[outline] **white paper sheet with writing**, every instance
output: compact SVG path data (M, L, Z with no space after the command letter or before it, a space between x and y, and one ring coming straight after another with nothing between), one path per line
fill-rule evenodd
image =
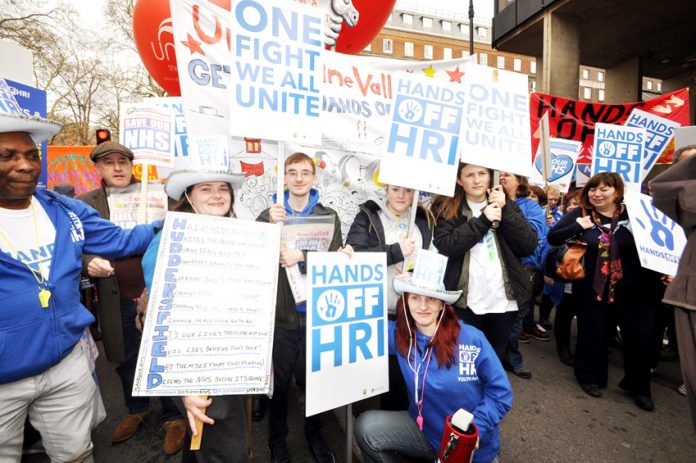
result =
M296 217L291 216L287 218L282 231L282 246L305 251L313 251L324 252L328 251L332 240L334 229L334 215L322 216ZM301 272L298 264L285 268L287 274L289 285L296 303L299 304L307 300L307 276Z
M141 184L136 183L124 188L109 188L107 199L110 215L110 221L118 225L123 228L128 229L135 227L138 223L138 217L140 204L141 190ZM147 212L146 223L150 223L156 220L164 219L168 204L167 196L164 190L164 185L152 183L148 185L147 200Z
M269 391L278 265L267 264L278 260L280 240L280 225L184 213L168 213L162 235L132 393L137 396L221 395L230 394L265 393Z

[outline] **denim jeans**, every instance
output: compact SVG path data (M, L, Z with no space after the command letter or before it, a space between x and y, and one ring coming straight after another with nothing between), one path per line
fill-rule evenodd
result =
M137 305L135 301L127 299L120 299L121 310L122 326L125 355L125 360L117 366L116 371L120 378L125 402L129 414L133 414L142 412L148 409L150 401L150 397L133 397L132 393L134 378L139 350L140 346L141 336L135 325L135 321ZM172 420L178 419L182 419L183 417L170 397L160 397L162 408L161 422L165 423Z
M436 452L407 411L392 411L370 410L360 415L355 425L355 437L363 453L364 463L399 463L401 455L433 462L438 457Z
M519 350L519 339L522 329L523 317L518 316L515 321L510 334L506 350L506 363L513 371L524 367L523 358L521 353Z
M439 449L433 449L426 437L419 429L417 424L411 417L407 411L393 411L371 410L359 415L355 425L355 437L363 453L363 463L397 463L401 461L400 455L432 463L437 461ZM500 463L497 455L490 463Z

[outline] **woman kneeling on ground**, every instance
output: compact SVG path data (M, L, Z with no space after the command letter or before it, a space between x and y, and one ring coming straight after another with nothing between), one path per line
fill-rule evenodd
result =
M397 356L401 372L407 386L410 406L408 411L391 411L373 410L363 413L357 420L355 434L366 462L398 462L401 455L414 458L435 460L438 455L446 418L461 408L472 413L479 433L479 449L474 453L473 463L497 462L500 446L498 425L512 405L512 393L510 383L496 354L482 332L459 321L451 304L460 297L462 291L445 291L442 284L436 286L412 282L409 273L394 279L394 289L401 297L397 304L397 321L389 321L389 353Z

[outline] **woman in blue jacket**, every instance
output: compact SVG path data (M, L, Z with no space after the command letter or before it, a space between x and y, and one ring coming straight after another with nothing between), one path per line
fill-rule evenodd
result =
M236 463L248 463L250 460L248 455L244 400L242 396L232 395L209 398L191 395L182 397L183 405L191 428L187 434L181 461L197 461L213 463L231 462ZM223 217L234 217L233 206L234 198L232 186L240 183L242 176L222 171L203 171L179 170L171 173L165 186L168 197L178 201L173 211L195 213ZM161 232L156 235L142 259L142 263L148 294L150 294L161 237ZM208 425L199 451L189 451L191 436L197 434L195 419L199 419Z
M398 462L401 455L413 458L434 460L438 455L446 418L461 408L471 413L479 433L479 449L474 453L473 463L497 462L500 446L498 425L512 405L512 389L498 357L482 332L459 321L451 305L460 297L462 291L445 291L442 285L436 288L412 281L407 274L394 280L394 290L402 296L397 305L397 321L389 323L389 351L397 356L402 374L407 386L410 406L408 411L391 411L373 410L363 413L357 420L355 434L366 462Z

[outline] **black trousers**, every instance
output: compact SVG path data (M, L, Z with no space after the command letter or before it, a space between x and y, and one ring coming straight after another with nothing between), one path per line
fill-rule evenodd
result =
M249 463L246 418L246 411L244 401L245 396L238 395L212 396L212 404L206 411L206 415L215 420L215 424L211 425L204 424L200 451L190 451L190 445L192 436L187 419L186 427L187 431L182 452L182 463ZM177 398L175 403L182 413L186 414L181 400Z
M288 431L287 417L288 413L288 396L293 376L300 389L305 390L306 370L306 314L298 314L298 325L296 329L289 330L276 326L274 331L273 354L274 382L273 396L270 401L269 412L269 443L271 447L285 441ZM305 435L310 436L320 432L325 412L305 418Z
M501 363L505 364L505 358L506 349L512 328L518 316L518 311L514 311L502 313L497 313L478 315L468 308L464 309L456 306L456 314L463 322L482 331L495 351Z
M564 294L561 302L557 305L554 320L554 335L556 342L556 346L558 350L563 349L571 350L571 331L573 318L575 317L577 310L577 305L576 296L573 294Z
M615 302L610 304L605 299L597 302L595 294L589 283L583 281L574 283L573 292L577 299L578 338L574 364L575 376L581 384L595 384L605 388L608 383L608 364L609 338L614 331L616 325L620 327L623 345L624 375L619 386L635 395L651 396L650 382L651 354L654 329L654 306L651 298L642 291L640 284L622 285L617 288Z

